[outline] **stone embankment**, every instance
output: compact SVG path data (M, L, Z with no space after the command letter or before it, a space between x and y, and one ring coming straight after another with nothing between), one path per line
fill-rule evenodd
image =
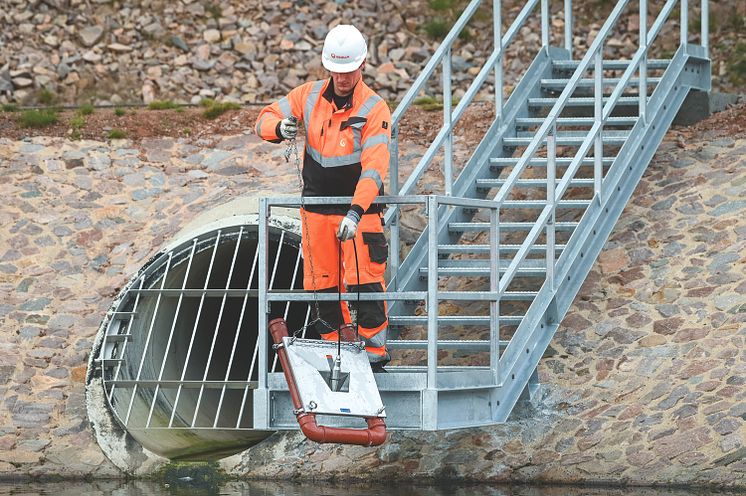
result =
M463 478L477 480L561 481L746 485L746 197L746 135L724 136L717 121L696 131L670 131L540 365L542 392L529 408L505 425L440 433L392 433L389 443L378 449L312 445L295 433L280 434L228 462L231 472L248 477L403 478ZM282 159L283 147L268 144L250 133L189 142L182 139L101 142L43 138L15 141L0 138L0 170L4 203L0 210L0 428L0 477L51 475L101 477L119 474L97 446L86 417L84 394L85 369L93 338L118 289L183 226L199 213L241 195L296 193L298 182L292 165ZM403 142L401 155L409 165L424 151L418 145Z
M366 70L374 87L388 100L399 100L435 50L443 34L427 35L440 22L450 27L458 9L435 12L427 0L338 0L334 2L248 1L144 0L121 2L105 0L3 0L0 17L0 103L37 103L44 89L55 102L65 104L93 102L99 104L148 103L155 99L195 103L206 97L245 103L267 101L306 81L325 76L318 57L327 28L342 22L355 23L369 38L369 56ZM731 0L712 3L712 19L718 19L711 31L714 88L731 92L740 81L737 76L739 48L745 34L738 28L746 17L742 2ZM454 97L459 99L492 51L491 1L469 23L468 33L456 42L453 54ZM540 20L537 9L507 51L505 60L506 84L514 84L540 46ZM574 48L581 54L599 30L611 6L599 1L597 10L575 2ZM639 17L631 12L607 41L607 57L631 58L639 28ZM669 56L678 46L677 18L667 24L653 48L653 56ZM563 24L561 2L552 2L553 45L562 45ZM507 29L525 3L521 0L503 1L503 18ZM433 78L431 94L441 95L439 78ZM691 19L696 19L698 5L692 5ZM655 2L650 2L653 15L661 7ZM488 99L493 90L485 86L483 97ZM693 20L692 42L698 37Z

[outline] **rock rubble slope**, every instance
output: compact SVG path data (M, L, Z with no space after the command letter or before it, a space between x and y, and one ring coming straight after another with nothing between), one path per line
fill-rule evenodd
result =
M375 88L388 100L400 100L439 43L425 32L441 17L448 27L458 12L435 12L427 0L339 0L332 2L311 1L163 0L3 0L0 19L0 103L36 104L43 90L51 92L54 103L148 103L156 99L196 102L205 97L248 103L263 102L287 92L293 86L325 75L318 56L328 28L342 22L356 23L369 39L368 72ZM742 1L712 2L712 45L715 87L729 92L745 81L730 74L746 63L746 33L741 29L746 15ZM459 98L491 52L491 12L481 10L453 51L454 96ZM512 85L540 44L540 19L534 14L505 55L506 83ZM575 48L582 51L600 28L611 2L575 1ZM627 16L608 42L607 56L629 58L639 30L639 21L634 14ZM653 51L658 56L670 56L678 40L676 19L664 29ZM553 2L553 44L561 45L563 26L560 2ZM502 14L506 25L514 20L523 1L505 0ZM434 78L430 93L440 94L438 78ZM696 42L698 27L692 20L692 40ZM482 96L487 99L491 90L487 86ZM652 12L660 7L651 1Z

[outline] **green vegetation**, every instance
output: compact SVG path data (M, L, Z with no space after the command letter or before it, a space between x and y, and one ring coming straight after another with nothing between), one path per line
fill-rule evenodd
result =
M93 114L93 113L95 109L93 105L91 104L85 104L80 106L79 111L78 109L79 114L84 116Z
M46 88L42 88L39 92L37 98L39 102L44 105L50 105L56 100L56 95L52 92Z
M148 105L148 109L153 110L158 110L177 109L181 107L180 105L174 102L169 100L165 101L153 101Z
M122 139L126 138L127 135L125 131L118 129L112 129L108 134L108 138L113 140L116 139Z
M84 127L86 122L84 116L80 115L78 115L70 119L70 127L75 130L78 130Z
M216 103L214 99L208 98L204 98L200 101L199 105L202 107L208 108L212 106Z
M184 128L182 131L183 134L187 136L190 136L191 134L191 129L189 128Z
M80 140L82 136L79 130L73 130L70 134L69 136L71 140Z
M203 116L208 119L214 119L218 117L227 111L232 110L237 110L241 108L239 104L231 102L226 102L218 103L213 101L212 104L206 107L203 113Z
M433 111L442 110L444 106L443 101L437 98L428 95L416 98L413 103L416 106L426 111ZM452 107L457 106L460 100L459 98L452 98Z
M125 115L126 113L127 112L123 109L118 107L114 110L114 114L119 117L121 117Z
M2 111L5 112L15 112L19 109L18 108L16 104L3 104L2 107Z
M26 128L43 128L56 123L58 119L56 111L52 109L44 109L40 110L28 110L23 112L20 117L19 122L20 126Z
M435 17L437 18L427 22L423 25L423 29L429 38L438 40L442 39L447 35L450 30L450 24L440 17Z

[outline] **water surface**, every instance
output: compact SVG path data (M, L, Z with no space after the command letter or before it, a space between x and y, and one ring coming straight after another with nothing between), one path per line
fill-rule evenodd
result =
M214 495L229 496L628 496L701 496L715 494L726 496L745 495L744 491L738 492L688 489L644 488L610 488L563 486L489 485L446 484L434 485L401 484L376 486L357 484L306 483L250 482L229 482L217 487L197 487L190 481L174 484L144 481L98 481L91 482L0 483L0 496L144 496L157 495L190 496Z

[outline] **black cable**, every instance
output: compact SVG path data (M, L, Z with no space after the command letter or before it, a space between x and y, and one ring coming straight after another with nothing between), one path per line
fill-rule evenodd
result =
M357 251L355 238L353 238L353 245L355 260L357 279L357 303L355 323L355 328L356 336L359 340L359 323L360 301L360 291L361 293L360 277L358 259L358 255Z
M342 241L338 239L338 303L340 308L340 312L342 315L344 321L344 315L342 311L342 300L341 296L342 278ZM342 327L346 324L342 324L337 330L338 338L338 343L337 356L341 356L341 339Z

